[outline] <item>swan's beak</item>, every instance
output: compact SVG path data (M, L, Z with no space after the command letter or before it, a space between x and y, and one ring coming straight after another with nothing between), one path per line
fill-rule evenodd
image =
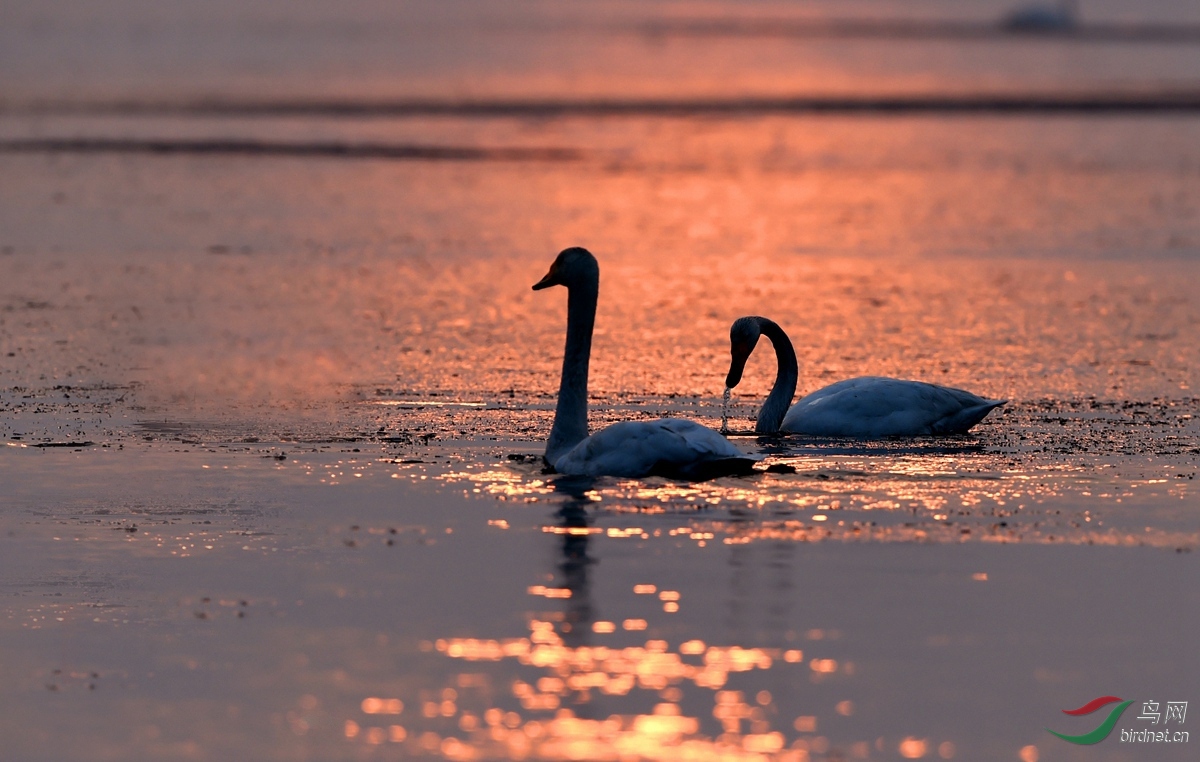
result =
M728 388L734 388L740 383L750 352L742 351L740 347L735 346L730 353L732 354L731 365L724 385Z
M726 379L725 384L726 388L735 388L740 382L744 368L744 363L739 363L735 362L731 366Z
M550 270L542 279L532 286L532 290L541 290L558 284L555 268L552 267Z

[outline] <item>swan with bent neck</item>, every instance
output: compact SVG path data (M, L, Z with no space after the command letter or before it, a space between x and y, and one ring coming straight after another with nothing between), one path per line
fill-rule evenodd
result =
M561 251L546 275L532 289L539 290L557 285L566 286L568 293L567 334L557 406L544 457L547 464L557 472L569 475L638 477L656 475L687 479L703 479L751 471L755 460L746 456L718 432L691 421L679 419L620 422L589 436L587 398L590 352L599 288L599 267L593 255L585 249L576 247Z
M778 365L775 383L760 411L756 425L757 433L787 432L830 437L869 438L955 434L965 433L994 409L1008 401L986 399L964 390L916 381L870 376L843 380L806 395L789 408L797 384L798 366L793 344L781 327L765 317L749 316L736 319L731 328L731 365L726 381L726 388L734 388L741 380L746 363L761 336L765 335L774 346Z

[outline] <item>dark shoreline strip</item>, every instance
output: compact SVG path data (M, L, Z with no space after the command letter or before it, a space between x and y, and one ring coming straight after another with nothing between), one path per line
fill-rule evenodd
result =
M371 100L299 99L265 101L212 99L185 101L38 102L0 104L0 115L80 115L214 117L283 117L300 116L342 118L451 116L464 118L511 117L538 118L629 116L703 116L824 113L837 114L950 114L963 113L1002 114L1109 114L1200 111L1200 89L1134 93L952 94L876 96L819 96L706 98L485 99L464 101L428 99ZM497 149L519 151L540 149Z
M0 153L107 153L177 155L234 155L257 156L446 161L573 161L582 158L582 153L574 149L556 148L487 148L393 144L317 143L287 143L241 140L112 139L66 139L0 140Z
M1068 26L1025 26L1013 21L968 21L844 19L808 20L759 18L755 19L681 19L648 23L637 28L648 36L745 37L913 40L979 40L1025 42L1055 41L1085 43L1200 43L1200 24L1081 22Z

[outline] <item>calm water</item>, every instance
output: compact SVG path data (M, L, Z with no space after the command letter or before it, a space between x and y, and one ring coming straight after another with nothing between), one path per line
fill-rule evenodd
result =
M802 24L842 18L990 23L1008 8L1000 3L454 5L180 4L110 3L92 8L14 3L0 37L0 423L0 733L8 759L784 759L1189 760L1191 747L1120 743L1143 701L1195 701L1200 400L1200 118L1195 114L656 114L429 115L337 117L320 104L406 100L714 98L806 94L1153 92L1199 84L1200 45L1020 38L910 40L745 34L733 21L763 19ZM552 416L565 320L564 292L529 290L566 245L587 245L601 260L602 284L592 367L592 424L676 414L719 427L730 323L745 313L773 317L797 344L801 391L864 373L925 379L1011 400L965 437L871 443L751 436L753 414L771 385L775 359L764 342L730 401L733 441L776 471L700 484L544 475L539 458ZM1191 3L1085 3L1085 23L1200 23ZM1077 748L1045 732L1087 733L1100 719L1061 714L1103 694L1136 700L1106 742ZM283 98L316 103L289 116L246 111ZM236 108L176 113L163 106L210 99ZM686 24L715 19L717 33L685 34ZM338 156L352 146L373 146L375 159ZM80 139L124 145L82 153ZM70 150L21 141L74 139Z

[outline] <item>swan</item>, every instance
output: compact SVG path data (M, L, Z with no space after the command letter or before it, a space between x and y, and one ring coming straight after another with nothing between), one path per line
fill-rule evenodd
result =
M767 318L751 316L737 319L731 327L731 365L726 381L726 388L734 388L740 381L747 361L761 335L766 335L775 348L778 366L775 383L758 416L756 427L757 433L791 432L817 436L865 438L964 433L1007 400L989 400L966 391L923 382L871 376L842 380L805 396L788 409L796 388L798 372L796 355L792 343L781 327Z
M679 419L665 419L617 423L589 436L587 414L587 385L591 344L599 287L599 266L594 256L584 248L574 247L563 250L557 257L546 275L532 287L536 291L560 284L568 289L567 334L557 406L544 457L547 464L556 472L569 475L638 477L656 475L690 479L703 479L751 471L755 460L745 455L720 434L695 422Z
M1074 30L1078 24L1078 15L1077 0L1059 0L1054 5L1034 4L1020 7L1010 12L1002 21L1002 28L1014 32L1065 32Z

